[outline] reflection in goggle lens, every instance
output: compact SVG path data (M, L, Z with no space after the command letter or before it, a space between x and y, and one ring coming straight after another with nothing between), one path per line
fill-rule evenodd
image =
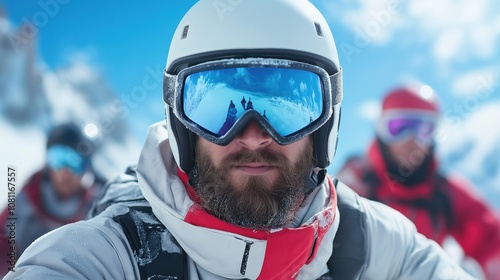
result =
M69 147L61 145L54 145L49 148L47 152L47 163L49 167L53 170L57 171L65 168L69 170L73 173L78 175L83 173L85 168L85 159L73 149Z
M413 118L394 118L388 121L388 131L390 135L394 137L403 136L408 134L412 134L422 139L426 138L431 137L434 131L435 125L433 121L425 119Z
M315 73L304 70L289 68L261 67L240 67L238 68L226 68L197 72L186 77L183 90L183 110L186 117L207 131L218 136L223 136L249 109L257 112L283 137L293 134L305 128L320 117L323 111L323 94L320 76Z

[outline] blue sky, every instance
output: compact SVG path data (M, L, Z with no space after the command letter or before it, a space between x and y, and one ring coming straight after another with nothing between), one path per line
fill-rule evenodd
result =
M411 2L378 0L368 1L317 1L311 1L323 12L333 31L344 73L344 90L343 113L337 161L331 167L335 171L347 155L363 151L373 136L373 120L377 114L378 103L385 92L395 86L408 81L422 81L433 87L440 96L445 118L454 129L461 129L462 120L485 104L500 100L499 75L500 71L500 20L498 16L500 9L494 0L473 0L441 1L424 0ZM30 23L35 26L38 39L38 61L48 69L61 68L75 60L83 60L105 79L121 101L128 104L131 112L127 120L134 134L141 143L144 139L147 125L163 118L163 103L161 97L161 82L158 78L165 64L170 38L182 16L196 0L173 1L169 0L136 1L121 1L45 0L3 0L2 5L7 9L7 16L14 25ZM130 96L137 88L145 85L147 80L147 96L139 102L130 101ZM239 1L213 0L231 4Z

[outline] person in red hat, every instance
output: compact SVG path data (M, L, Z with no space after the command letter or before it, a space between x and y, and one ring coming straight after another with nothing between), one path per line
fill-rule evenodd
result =
M465 255L474 259L480 264L487 279L500 279L500 222L497 216L464 179L445 175L438 171L438 165L434 151L436 143L436 128L440 113L438 100L434 91L427 85L415 85L396 88L388 93L383 99L381 115L376 124L376 137L369 147L366 156L356 156L349 158L336 176L356 191L360 195L386 204L399 211L414 222L419 232L442 245L446 238L451 235L461 246Z

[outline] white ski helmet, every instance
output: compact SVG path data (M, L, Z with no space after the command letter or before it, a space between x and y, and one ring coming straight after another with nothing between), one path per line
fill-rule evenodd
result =
M217 0L200 0L187 12L179 24L172 39L166 65L165 76L176 75L185 68L217 60L235 58L269 58L290 60L310 64L323 69L332 78L328 85L334 94L328 108L330 113L322 125L310 133L313 138L315 166L324 170L331 162L335 154L337 142L342 94L341 69L333 36L325 18L308 0ZM179 168L187 174L195 165L195 146L197 135L182 123L167 100L178 85L164 79L164 97L170 146Z

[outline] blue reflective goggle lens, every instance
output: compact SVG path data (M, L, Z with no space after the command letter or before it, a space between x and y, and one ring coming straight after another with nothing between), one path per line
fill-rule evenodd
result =
M330 76L323 68L311 64L284 59L264 58L233 58L202 63L182 69L178 74L165 73L163 86L164 100L178 121L195 134L217 145L226 145L236 137L250 121L256 121L279 144L286 145L298 140L314 132L327 122L333 113L335 105L342 101L342 69Z
M47 154L47 163L50 168L56 171L66 168L70 170L73 173L78 175L83 174L85 167L85 159L80 155L76 151L69 147L61 145L54 145L48 149Z
M254 111L261 115L278 134L283 137L299 132L318 119L323 114L323 93L321 79L318 74L306 70L287 68L250 67L235 67L202 71L188 75L185 79L182 96L184 113L187 118L208 132L216 136L224 136L247 111Z

